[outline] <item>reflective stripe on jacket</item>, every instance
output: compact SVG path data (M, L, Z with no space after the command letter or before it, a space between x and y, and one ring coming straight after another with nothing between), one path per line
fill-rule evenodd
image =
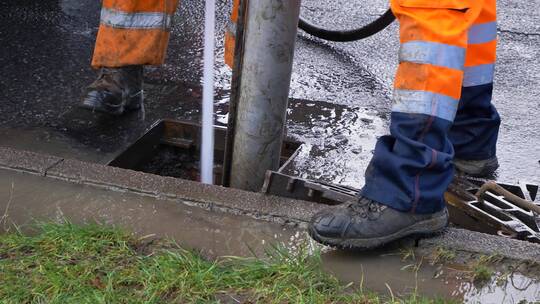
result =
M104 0L101 13L100 22L92 63L92 67L117 67L131 65L159 65L163 63L167 49L172 19L179 0Z

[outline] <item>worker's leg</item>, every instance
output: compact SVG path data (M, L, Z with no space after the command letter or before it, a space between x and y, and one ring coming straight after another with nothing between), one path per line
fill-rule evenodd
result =
M179 0L126 0L122 1L110 0L104 0L101 13L100 25L98 33L92 62L92 66L101 70L97 80L89 86L81 106L84 108L116 115L121 115L128 111L141 109L143 102L143 65L159 65L163 63L167 48L172 18Z
M392 0L392 8L400 23L400 62L395 81L394 102L391 115L390 135L381 137L376 146L373 158L365 174L366 182L359 201L338 208L325 210L314 217L309 231L316 240L331 245L361 247L373 247L413 233L432 233L441 229L446 225L448 218L443 195L453 176L452 162L454 151L448 136L460 99L468 29L480 11L481 2L474 0Z
M103 67L121 67L133 65L159 65L163 63L168 44L171 21L179 0L126 0L122 1L110 0L104 0L101 13L101 19L92 62L92 66L96 68Z
M383 137L378 141L373 159L366 173L366 184L362 192L364 196L404 212L431 213L443 209L445 205L443 195L453 176L452 162L454 151L448 135L455 116L460 98L467 41L467 30L472 22L473 15L479 8L472 7L476 1L437 1L438 4L446 7L433 8L435 1L423 0L393 0L392 7L400 22L400 62L395 81L394 100L391 116L390 135Z
M239 13L239 8L240 0L233 0L233 5L230 18L225 30L225 43L224 58L225 64L232 68L234 63L235 42L236 38L236 29L238 21Z
M500 122L500 118L495 108L491 103L492 97L494 68L496 57L497 31L496 14L496 0L485 0L482 12L469 30L465 64L462 94L455 121L450 133L450 138L455 148L455 163L457 168L467 173L475 175L485 175L494 171L498 166L496 155L496 144Z

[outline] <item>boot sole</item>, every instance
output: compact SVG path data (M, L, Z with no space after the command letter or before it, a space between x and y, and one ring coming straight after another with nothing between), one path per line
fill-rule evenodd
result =
M499 167L498 159L496 157L492 160L488 161L484 167L478 168L474 166L470 166L461 164L455 162L454 165L457 171L461 172L472 177L477 177L481 178L486 177L492 177L495 172Z
M106 107L102 105L97 106L86 104L88 103L81 103L79 107L83 109L86 109L95 112L105 113L111 115L115 116L119 116L125 113L124 107L110 108L112 107Z
M377 248L397 240L412 236L422 238L432 237L443 233L448 225L448 220L447 211L440 216L419 222L395 233L388 236L365 239L353 239L331 238L321 236L310 226L308 230L309 235L315 240L324 245L344 249L350 249L367 250Z
M87 97L79 106L81 108L102 113L104 113L115 116L120 116L128 112L140 110L141 108L142 101L137 102L133 103L135 105L123 106L125 105L115 106L111 106L100 102L91 97Z

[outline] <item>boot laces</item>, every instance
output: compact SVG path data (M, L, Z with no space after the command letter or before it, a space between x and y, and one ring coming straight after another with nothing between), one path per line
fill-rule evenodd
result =
M370 220L374 220L380 217L381 213L387 207L370 199L362 198L357 201L352 202L348 203L347 208L353 215L358 216L362 218L367 218Z
M117 74L122 73L118 70L120 69L102 67L95 82L96 85L103 84L103 83L108 84L114 83L117 87L118 85L114 78L114 75Z
M125 68L112 68L102 67L95 82L94 81L93 86L107 88L112 89L116 89L121 92L123 99L136 97L143 94L142 87L140 90L133 92L127 90L128 86L128 82L132 81L130 77L129 73L125 73ZM124 79L124 84L118 81L121 79Z

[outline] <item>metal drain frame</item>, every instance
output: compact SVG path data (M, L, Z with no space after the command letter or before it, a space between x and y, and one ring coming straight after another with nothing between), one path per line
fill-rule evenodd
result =
M347 201L357 196L359 190L351 187L344 186L327 183L290 176L281 172L267 171L266 179L263 185L261 192L268 194L284 197L308 201L330 205L336 205Z

